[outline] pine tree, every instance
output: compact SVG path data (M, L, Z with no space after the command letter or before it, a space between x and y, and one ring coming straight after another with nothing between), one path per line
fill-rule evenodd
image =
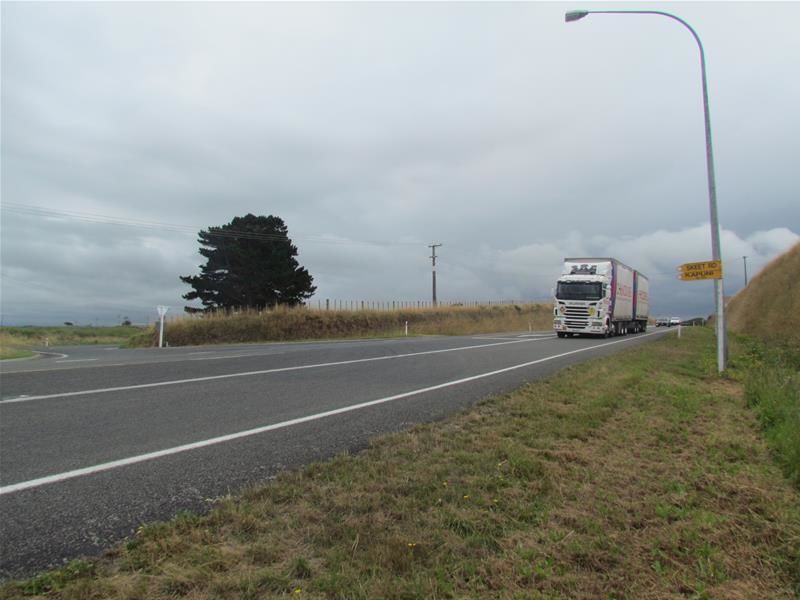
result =
M247 307L261 309L283 305L294 306L302 304L314 294L313 278L306 269L300 266L296 258L298 252L288 236L288 229L281 218L274 216L257 216L249 213L243 217L236 217L229 223L220 227L211 227L198 233L198 241L201 245L199 253L208 260L205 265L200 265L201 273L196 276L180 276L183 282L195 288L182 297L187 300L201 299L204 309L185 307L186 312L207 311L222 308Z

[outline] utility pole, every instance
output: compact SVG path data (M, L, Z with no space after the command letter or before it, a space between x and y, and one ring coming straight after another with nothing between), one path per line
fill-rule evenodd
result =
M748 282L747 271L747 264L746 259L747 261L747 256L743 256L744 266L744 286L746 287Z
M433 306L437 306L436 281L436 248L442 246L442 244L433 244L427 246L432 249L432 254L430 258L432 259L432 302Z

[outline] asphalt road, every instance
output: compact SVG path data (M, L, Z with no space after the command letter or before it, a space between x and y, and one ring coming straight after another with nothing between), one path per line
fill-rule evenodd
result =
M86 555L97 555L113 543L128 536L142 523L166 519L181 510L204 511L220 497L269 480L282 470L365 447L372 436L447 417L491 394L502 393L574 363L631 348L670 333L665 329L614 339L558 339L549 333L462 337L435 337L316 343L124 350L100 346L50 349L37 360L0 362L0 578L18 577Z

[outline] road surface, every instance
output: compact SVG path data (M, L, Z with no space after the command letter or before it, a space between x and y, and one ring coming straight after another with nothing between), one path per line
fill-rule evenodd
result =
M204 511L218 498L269 480L282 470L365 447L372 436L443 418L492 394L501 393L575 363L630 348L669 334L667 329L613 339L558 339L550 332L459 337L433 337L381 340L124 350L101 346L50 349L40 359L0 363L0 578L25 576L84 555L97 555L144 523L167 519L180 510Z

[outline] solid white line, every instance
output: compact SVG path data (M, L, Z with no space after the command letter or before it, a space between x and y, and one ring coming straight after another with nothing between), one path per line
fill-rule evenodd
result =
M566 352L496 370L403 393L277 423L243 431L118 460L9 485L0 488L0 495L12 493L78 477L97 473L154 459L239 439L361 409L433 391L466 383L523 368L571 355L655 335L655 332Z
M51 352L32 350L34 352L41 355L46 356L50 356L63 358L67 358L69 356L66 354L54 352Z
M88 358L86 359L78 359L60 360L54 361L58 364L68 363L81 362L85 362L96 361L99 359L97 358Z
M236 355L231 355L208 357L198 357L186 359L189 361L212 360L217 360L235 358L254 356L261 356L263 355L245 354L234 354Z
M395 355L387 355L376 357L288 367L193 378L160 382L69 392L32 396L23 399L17 398L0 401L0 405L38 400L106 393L158 387L217 380L294 371L325 367L338 366L411 357L434 354L478 349L509 344L514 344L541 340L524 340L514 339L499 343L486 344Z

